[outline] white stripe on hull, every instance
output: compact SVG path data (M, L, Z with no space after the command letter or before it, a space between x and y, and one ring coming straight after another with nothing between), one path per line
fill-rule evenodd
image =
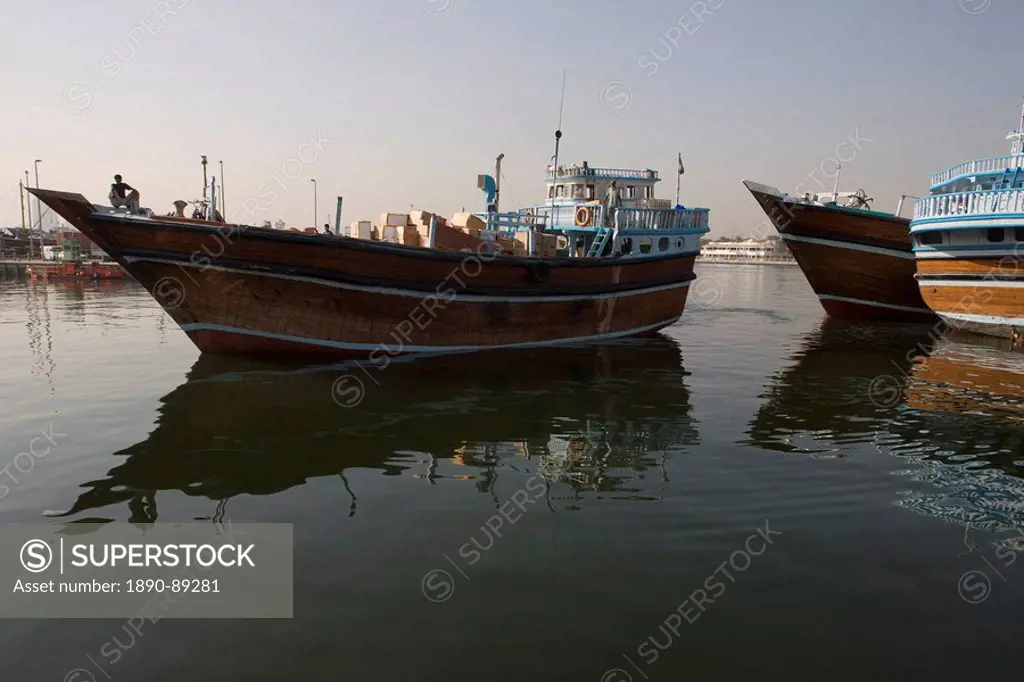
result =
M450 353L475 351L491 349L526 348L554 346L609 340L638 334L662 328L677 322L680 316L653 324L628 330L591 335L533 342L523 342L511 344L440 346L403 345L400 352L427 353ZM361 351L387 350L387 343L352 343L266 332L215 324L191 323L179 325L185 332L204 331L223 332L344 350Z
M1024 257L1024 249L1019 253L1004 248L991 250L987 249L956 249L956 247L948 247L947 249L939 250L921 250L915 251L916 258L920 260L931 259L966 260L981 258L1003 258Z
M338 282L319 278L209 265L186 263L168 259L125 257L128 262L142 262L159 263L197 269L272 278L313 284L345 290L422 299L435 294L442 295L437 291L422 291ZM446 291L447 278L436 287L447 292L443 295L446 301L475 302L535 303L556 302L589 301L615 299L686 288L692 280L631 290L596 294L515 296L506 296L457 293L453 297ZM463 271L459 278L468 281L473 279Z
M823 294L819 294L818 298L822 300L830 300L853 304L882 308L914 313L934 314L929 308L923 308L897 305L845 297Z
M894 249L856 244L841 241L796 235L786 234L781 234L784 240L789 241L812 244L831 247L841 248L910 260L914 258L912 253Z
M942 318L957 322L965 322L985 325L1010 326L1015 326L1024 328L1024 317L1012 317L981 315L947 312L939 313Z

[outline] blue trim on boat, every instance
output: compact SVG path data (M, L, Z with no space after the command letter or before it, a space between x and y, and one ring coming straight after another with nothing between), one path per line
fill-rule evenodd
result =
M912 233L916 231L918 225L928 225L937 223L960 222L990 221L995 219L1002 220L1021 220L1024 228L1024 213L987 213L985 214L973 214L969 215L953 214L939 217L918 219L911 221L910 228ZM970 225L968 226L948 226L940 228L929 228L929 230L941 229L945 230L980 229L976 226ZM1014 226L999 225L994 227L1012 228Z

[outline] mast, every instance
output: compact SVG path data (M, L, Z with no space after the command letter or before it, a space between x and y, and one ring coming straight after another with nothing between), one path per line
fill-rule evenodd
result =
M837 173L835 177L833 192L833 203L837 203L838 197L838 193L839 177L841 168L841 164L837 162Z
M221 175L220 196L220 200L222 217L226 216L225 195L223 185L224 183L223 178L224 176L223 163L222 159L219 163L219 167Z
M495 213L499 212L500 189L501 175L501 163L504 157L504 153L500 153L496 159L495 187L494 208Z
M24 186L22 182L19 177L19 193L21 208L21 222L22 230L24 230L26 226L25 203L25 197Z
M1010 133L1007 138L1012 140L1011 147L1011 155L1021 155L1024 151L1024 103L1022 103L1021 113L1018 128Z
M553 178L557 183L559 145L562 134L561 127L564 102L565 80L566 73L563 69L563 77L561 95L559 118L558 127L555 132L555 146Z
M26 231L29 241L29 257L32 258L32 246L30 229L31 229L32 222L31 199L27 203L27 207L29 231ZM25 180L24 184L26 188L30 187L29 180L29 174L28 170L24 170Z

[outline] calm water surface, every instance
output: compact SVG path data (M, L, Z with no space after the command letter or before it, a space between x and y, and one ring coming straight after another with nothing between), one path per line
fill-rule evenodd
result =
M798 269L792 267L704 266L705 291L676 326L651 339L568 349L490 353L396 363L369 378L355 367L291 368L203 357L143 290L131 283L0 284L0 466L11 462L41 430L54 429L57 447L22 474L0 502L0 522L179 521L289 522L295 529L295 614L293 620L160 620L135 635L119 620L0 620L0 680L96 680L579 680L597 682L696 679L964 680L1020 672L1024 562L1015 565L1024 511L1024 357L969 343L931 340L928 328L828 324ZM496 531L486 526L516 493L530 501ZM120 655L116 661L99 653L114 640Z

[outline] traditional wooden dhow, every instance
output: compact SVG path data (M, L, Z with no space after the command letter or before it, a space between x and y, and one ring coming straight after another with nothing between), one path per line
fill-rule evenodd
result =
M900 208L893 214L870 210L869 205L872 200L861 190L854 193L832 192L822 201L816 196L793 197L773 187L749 181L743 182L765 212L788 246L826 312L834 317L917 322L930 322L936 319L922 299L915 278L914 257L909 236L909 219L900 217Z
M1007 156L979 159L958 164L932 176L930 196L916 201L911 230L917 264L917 278L924 301L952 328L1013 340L1017 346L1024 340L1024 163L1024 111L1022 107L1020 127L1010 132L1006 139L1011 142L1011 153Z
M260 228L93 205L80 194L35 189L29 190L85 234L147 288L202 352L231 355L329 355L369 357L374 363L400 353L432 353L585 342L652 332L677 322L683 311L702 235L708 232L708 209L661 206L652 198L656 172L584 167L578 171L561 167L549 170L550 199L543 205L499 214L493 177L481 175L480 186L488 194L488 212L477 216L484 228L475 231L472 252L446 251L436 243L438 221L432 220L426 247L355 238ZM526 234L527 255L506 255L500 244ZM562 248L537 255L548 242L561 237ZM605 202L592 200L607 188Z

